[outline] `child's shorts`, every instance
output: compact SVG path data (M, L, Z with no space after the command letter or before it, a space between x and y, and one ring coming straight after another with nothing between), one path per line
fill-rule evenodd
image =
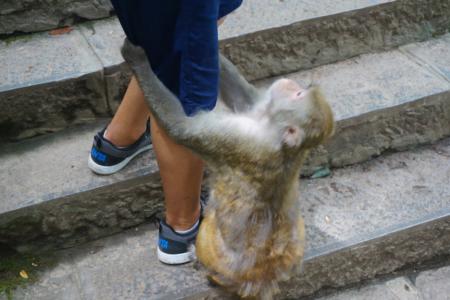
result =
M154 72L159 78L180 100L187 115L191 115L200 110L210 110L214 108L218 95L219 68L218 55L218 41L217 20L241 6L242 0L111 0L126 35L131 42L144 48Z

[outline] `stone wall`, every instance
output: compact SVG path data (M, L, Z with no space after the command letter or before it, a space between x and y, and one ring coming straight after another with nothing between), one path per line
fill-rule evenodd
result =
M221 52L234 62L249 80L255 80L312 68L346 59L363 54L385 51L408 43L424 41L437 36L444 34L450 30L450 2L446 0L398 0L387 4L365 8L361 10L303 21L289 25L235 37L221 41Z
M113 10L110 0L78 0L74 1L66 0L2 0L0 3L0 35L5 35L14 33L33 32L42 31L73 24L82 20L88 20L104 18L110 16Z

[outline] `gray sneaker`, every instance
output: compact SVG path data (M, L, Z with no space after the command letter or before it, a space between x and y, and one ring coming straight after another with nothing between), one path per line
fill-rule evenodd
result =
M159 220L159 231L157 253L158 259L163 263L172 265L188 263L195 260L195 242L203 217L205 207L209 197L209 193L203 190L200 196L200 216L198 224L191 230L187 233L183 234L178 233L169 225L163 220Z
M91 170L97 174L106 175L112 174L122 169L134 158L141 153L150 149L151 149L150 126L148 121L147 123L146 130L136 142L129 146L125 147L117 147L105 138L104 137L105 128L94 136L94 140L88 162L88 165Z
M183 234L175 232L175 230L163 220L159 220L159 232L157 254L159 260L164 263L172 265L188 263L195 260L195 241L200 225L200 221L192 230L187 233Z

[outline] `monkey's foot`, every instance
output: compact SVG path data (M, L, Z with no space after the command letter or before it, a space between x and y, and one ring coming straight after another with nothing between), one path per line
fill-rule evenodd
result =
M226 287L225 282L226 281L221 280L219 275L215 274L209 274L206 276L206 280L207 278L209 282L212 286L220 287L218 286L225 287Z

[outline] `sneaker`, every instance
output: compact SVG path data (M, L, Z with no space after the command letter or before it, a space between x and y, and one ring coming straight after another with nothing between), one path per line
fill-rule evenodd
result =
M151 149L150 128L149 122L147 122L147 126L145 131L137 141L131 145L126 147L117 147L105 138L104 135L106 128L99 132L95 135L93 144L89 158L88 165L91 170L97 174L106 175L112 174L124 168L134 157L147 150Z
M195 242L203 217L206 204L209 198L209 191L202 190L200 197L200 217L196 226L187 233L178 233L169 225L164 220L159 220L159 231L157 252L158 258L162 263L173 265L187 263L195 260Z
M171 265L183 264L195 260L195 240L200 227L201 217L196 226L187 233L177 233L172 227L162 220L159 221L159 232L157 252L158 259L163 263Z

